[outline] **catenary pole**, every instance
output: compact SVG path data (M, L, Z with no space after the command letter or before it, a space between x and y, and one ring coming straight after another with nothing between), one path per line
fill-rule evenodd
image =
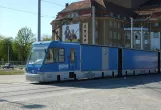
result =
M41 41L41 0L38 0L38 41Z
M92 5L92 42L94 46L96 43L96 24L95 11L95 7L93 2Z
M131 16L131 48L133 48L133 18Z

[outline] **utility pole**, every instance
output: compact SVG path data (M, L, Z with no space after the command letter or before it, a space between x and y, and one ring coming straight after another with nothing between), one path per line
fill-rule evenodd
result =
M96 19L95 19L95 6L94 6L94 3L92 3L92 38L93 38L93 45L95 45L96 44ZM94 1L93 1L94 2Z
M141 50L145 49L144 48L144 41L143 43L144 39L143 36L144 38L143 33L143 26L141 26Z
M131 18L131 47L133 50L133 18L131 16L130 20Z
M8 64L9 62L9 44L8 46Z
M41 41L41 0L38 0L38 41Z

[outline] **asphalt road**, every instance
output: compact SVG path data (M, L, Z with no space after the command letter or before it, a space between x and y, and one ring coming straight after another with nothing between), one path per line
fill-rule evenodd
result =
M23 76L0 76L0 80L3 79L0 83L0 110L57 110L161 110L161 75L157 74L157 75L138 76L132 77L127 77L126 79L122 78L116 78L112 79L110 78L106 79L92 80L87 81L69 82L60 83L44 84L31 84L25 81ZM7 81L7 79L11 79L12 81Z

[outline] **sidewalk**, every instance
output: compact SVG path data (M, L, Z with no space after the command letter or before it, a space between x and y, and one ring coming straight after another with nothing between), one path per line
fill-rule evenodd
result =
M0 84L14 83L17 83L26 82L25 75L0 75Z

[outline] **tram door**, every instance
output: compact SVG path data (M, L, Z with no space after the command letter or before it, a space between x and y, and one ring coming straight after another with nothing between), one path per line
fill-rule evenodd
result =
M75 64L77 64L76 60L77 62L76 57L76 53L74 48L71 48L70 51L70 60L69 64L70 62L69 66L70 70L76 70L77 65Z

